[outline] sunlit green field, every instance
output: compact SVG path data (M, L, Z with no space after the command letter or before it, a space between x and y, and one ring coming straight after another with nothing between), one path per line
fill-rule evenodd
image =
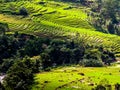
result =
M95 87L99 84L106 85L112 85L112 89L114 90L114 86L116 83L120 83L120 68L116 66L112 66L110 67L104 67L100 68L88 67L87 68L83 67L65 67L50 71L51 72L45 72L39 73L35 75L35 80L36 84L34 85L33 86L32 90L90 90Z

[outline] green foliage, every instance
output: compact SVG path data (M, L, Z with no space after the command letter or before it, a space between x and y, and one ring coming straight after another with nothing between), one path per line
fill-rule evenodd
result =
M51 63L50 56L46 53L42 53L41 56L43 67L43 69L46 69L52 66L52 61Z
M15 89L20 89L20 88L24 90L27 90L28 86L28 85L32 84L33 78L32 70L31 70L25 65L21 62L20 62L17 64L12 66L8 73L6 78L5 79L4 83L7 88L10 87L8 88Z
M101 57L103 62L106 62L104 63L110 65L111 62L115 61L115 54L112 52L108 50L104 50L102 56ZM109 57L109 58L108 59L108 57Z
M98 60L91 59L87 60L88 59L83 59L83 61L79 63L81 64L82 62L83 66L88 67L103 67L104 65L102 61Z
M84 62L83 64L86 66L103 66L103 62L106 64L110 65L110 63L115 61L115 58L114 53L107 50L105 52L104 48L99 49L101 48L98 46L89 44L87 41L87 39L83 37L80 38L82 39L75 39L75 41L60 39L46 39L23 34L16 33L13 35L9 35L9 37L6 35L2 36L1 39L1 64L0 68L1 72L5 72L8 71L11 66L18 61L20 61L16 59L23 58L27 55L31 57L40 55L41 57L41 62L37 61L36 62L36 66L38 66L34 68L34 71L39 71L39 63L41 63L43 70L46 70L47 68L56 66L61 65L77 64L81 61L83 60ZM87 62L86 60L84 61L83 59L87 59ZM75 37L76 38L79 36ZM86 43L85 41L86 39ZM10 48L7 48L8 47ZM5 69L2 69L3 68Z
M89 50L90 49L86 50L85 54L85 58L88 59L102 60L101 59L101 52L97 49L91 49Z
M28 14L28 10L27 12L26 8L22 7L21 9L20 7L19 14L22 15L27 16Z
M94 89L97 90L106 90L106 88L105 87L101 85L96 85L98 86Z
M4 86L0 83L0 90L5 90Z
M115 34L119 35L119 18L120 20L119 15L120 2L117 0L102 0L99 2L94 3L95 6L92 7L92 10L96 13L94 14L93 12L93 16L96 16L96 18L94 18L95 22L93 22L96 27L97 25L97 28L101 28L100 32L101 31L103 30L105 33L106 31L109 32L111 34Z
M20 89L25 90L29 90L29 84L30 86L33 82L33 76L34 78L33 73L40 71L37 69L39 68L37 64L39 64L39 62L32 61L30 58L26 57L22 60L20 61L18 61L11 66L7 73L7 75L4 81L4 83L5 87L11 89L11 90L16 89L16 90Z
M19 48L15 45L18 43L15 41L10 37L9 38L6 36L0 36L0 44L1 42L0 46L1 50L0 48L1 59L6 58L10 58L8 57L14 56L12 55L16 53L16 49ZM11 47L16 46L14 48ZM15 42L16 42L16 43L15 44Z
M108 26L108 29L109 33L114 34L115 34L114 25L110 22Z
M8 24L6 23L0 22L0 35L4 35L6 31L9 31Z
M0 66L0 70L2 73L6 73L7 70L8 72L8 70L13 64L15 60L13 59L5 59L1 62L3 62Z
M109 65L111 62L115 61L115 57L114 53L119 52L120 48L119 46L120 42L119 43L120 38L117 36L105 34L95 31L95 28L90 24L89 19L91 20L91 17L82 11L88 12L90 10L87 10L77 4L77 7L74 3L74 7L72 3L65 3L53 1L31 0L5 0L5 2L2 0L0 6L0 13L9 14L11 15L6 15L0 14L0 20L9 23L4 27L0 22L0 29L4 34L0 36L0 62L1 66L0 71L4 72L8 71L7 76L5 80L5 84L8 90L12 89L16 89L27 90L29 85L33 83L33 74L38 72L42 69L43 70L50 71L52 67L61 65L76 64L80 62L87 67L101 67L104 63ZM100 11L98 18L95 18L95 23L97 27L101 30L105 27L105 32L113 33L119 33L118 22L119 18L115 16L119 14L113 9L114 5L118 5L117 3L113 2L115 4L112 6L107 5L106 3L110 3L114 0L104 2L103 7ZM51 39L45 39L24 34L20 34L16 32L14 35L5 35L4 32L8 30L8 26L9 24L11 32L17 31L34 35L37 35L41 37L46 37ZM40 56L40 58L36 60L32 60L29 58L24 58L26 55L30 57L36 56ZM90 3L83 0L75 0L74 2L80 2L84 5ZM102 7L100 5L103 1L97 1L99 6L94 7ZM113 14L110 10L114 10ZM16 58L20 58L20 60L16 60ZM22 17L26 15L28 17ZM56 37L58 39L52 39ZM98 10L92 8L96 11ZM63 0L68 1L70 0ZM45 81L48 82L50 81Z

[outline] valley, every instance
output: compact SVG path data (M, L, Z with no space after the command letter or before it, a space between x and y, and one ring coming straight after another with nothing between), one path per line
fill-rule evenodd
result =
M70 0L0 0L0 83L0 90L120 90L120 64L119 60L120 56L120 12L119 14L120 2L117 0ZM2 76L3 72L5 75Z

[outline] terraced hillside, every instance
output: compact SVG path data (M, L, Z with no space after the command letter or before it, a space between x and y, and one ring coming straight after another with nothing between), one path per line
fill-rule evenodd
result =
M9 24L10 30L9 34L10 33L17 31L21 32L22 33L27 33L36 35L41 36L47 36L51 37L56 36L68 36L73 39L76 37L76 33L79 34L80 34L79 37L86 40L86 42L88 42L92 44L103 45L107 47L109 47L116 52L119 53L119 43L120 37L115 35L106 34L99 32L97 32L95 28L89 23L91 18L92 17L88 17L86 12L87 12L90 10L80 5L76 5L71 3L67 3L52 1L46 0L48 1L37 0L29 1L25 0L23 1L18 1L14 2L2 3L0 5L0 21L2 22L6 22ZM28 12L28 16L18 15L18 14L22 8Z

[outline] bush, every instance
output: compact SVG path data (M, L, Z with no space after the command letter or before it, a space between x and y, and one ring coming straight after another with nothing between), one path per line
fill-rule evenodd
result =
M44 70L48 68L48 70L50 66L51 68L52 64L52 61L51 63L50 56L49 57L48 53L41 53L41 56L43 68Z
M103 51L103 53L101 57L103 62L107 65L109 65L113 62L117 60L114 58L116 58L114 53L110 51L106 50L107 51Z
M86 59L90 59L101 60L101 52L97 49L91 48L87 50L86 49L85 56Z
M9 31L9 28L7 23L0 22L0 34L3 34L4 35L6 31Z
M20 63L17 63L12 66L7 74L6 79L5 77L4 83L6 87L6 88L10 88L10 90L19 90L17 89L22 90L28 90L29 87L28 86L32 84L33 80L33 74L31 69L25 67L28 67L22 62L18 62Z
M4 73L6 73L7 70L13 65L14 61L14 59L3 59L3 62L0 66L0 71Z
M44 69L46 70L45 71L49 72L50 70L51 72L51 68L49 67Z
M102 61L98 60L90 59L91 60L85 59L82 61L82 64L86 67L102 67L104 65Z
M20 7L19 14L22 15L27 16L28 14L28 12L26 8L22 7L21 9Z
M40 1L39 4L43 4L43 5L47 2L41 1Z
M96 85L98 86L94 89L97 90L106 90L106 88L105 87L101 85Z

